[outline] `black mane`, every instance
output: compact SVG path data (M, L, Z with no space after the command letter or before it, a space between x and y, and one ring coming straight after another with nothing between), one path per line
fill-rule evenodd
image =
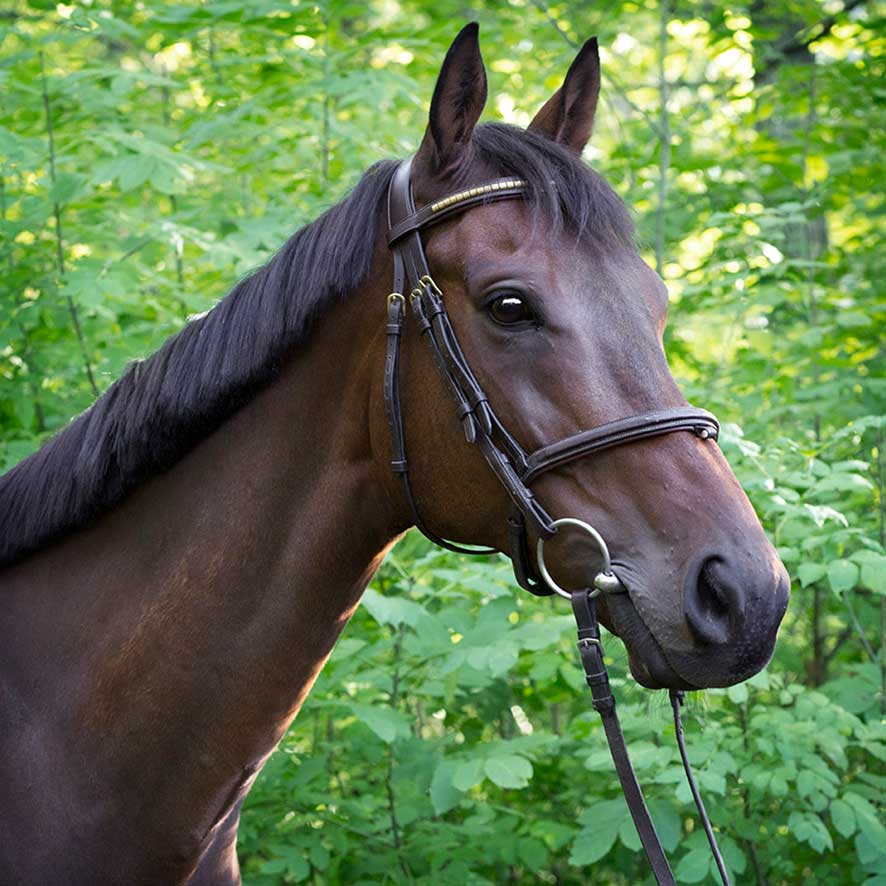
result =
M140 483L172 466L273 379L288 353L308 337L313 321L331 305L366 281L394 161L381 161L368 170L348 197L295 234L267 264L240 282L206 315L190 323L147 359L135 363L87 410L38 450L0 478L0 566L7 565L85 525L115 506ZM623 203L604 181L573 155L539 135L502 124L484 124L472 136L480 159L499 174L516 176L528 182L528 203L548 225L601 241L630 242L633 228Z

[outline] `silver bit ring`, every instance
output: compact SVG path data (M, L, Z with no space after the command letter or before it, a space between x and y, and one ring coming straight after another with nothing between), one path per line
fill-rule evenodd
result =
M586 522L575 518L568 517L555 520L551 525L552 529L567 525L581 529L591 536L599 548L603 560L602 567L593 580L594 589L591 593L591 597L597 597L601 592L613 593L625 590L618 577L611 571L611 561L608 548L604 540L597 530ZM550 589L563 598L571 600L572 593L561 587L552 577L544 561L544 538L539 538L537 545L537 562L540 574Z

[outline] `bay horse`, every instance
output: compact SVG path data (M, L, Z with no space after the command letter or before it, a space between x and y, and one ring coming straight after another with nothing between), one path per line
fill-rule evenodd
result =
M261 767L290 724L382 558L415 518L390 467L390 435L384 412L385 306L394 264L386 241L385 202L398 164L382 161L368 170L348 197L292 237L269 263L241 282L206 316L193 321L149 358L133 365L85 412L0 480L0 881L19 884L238 883L236 835L242 801ZM443 63L409 181L419 207L503 175L523 182L525 198L481 203L426 232L424 246L460 345L505 425L528 448L626 416L687 405L667 367L662 340L668 298L663 283L636 253L628 211L608 185L579 158L593 127L600 82L597 41L589 41L527 129L478 121L487 93L475 24L457 36ZM750 504L716 445L689 433L633 441L546 473L533 487L544 506L597 526L612 547L612 567L628 592L600 599L601 621L625 642L633 675L644 686L680 689L731 685L757 672L770 658L788 595L789 581ZM401 401L414 496L425 524L441 537L507 551L508 496L476 447L471 447L413 318L403 331ZM557 582L582 584L592 557L580 536L563 532L548 542L547 564Z

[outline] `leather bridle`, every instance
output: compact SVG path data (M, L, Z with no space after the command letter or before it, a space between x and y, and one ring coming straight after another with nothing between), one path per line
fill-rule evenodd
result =
M675 882L629 760L608 683L596 614L596 595L627 590L609 568L609 554L604 541L592 527L571 518L554 520L529 488L542 475L584 457L630 442L685 430L707 440L717 440L719 425L712 413L690 406L665 409L623 418L577 433L528 453L499 420L460 347L445 307L443 294L431 276L420 232L477 206L525 197L527 184L518 178L503 178L447 196L416 209L410 180L411 161L404 161L395 171L388 190L388 244L393 256L393 288L387 299L386 352L384 379L384 400L392 447L391 469L400 481L416 527L433 542L454 552L468 554L498 553L492 549L465 548L439 537L422 519L410 482L399 390L399 356L409 299L421 336L426 339L455 406L467 442L478 447L513 503L508 522L509 551L518 584L538 596L556 593L570 597L579 630L579 649L595 707L601 714L613 759L637 830L659 885ZM590 533L600 549L603 563L591 587L567 593L555 585L544 566L542 548L562 523L572 523ZM729 881L686 757L679 711L683 693L671 692L679 746L692 791L724 883ZM528 531L539 537L536 564L529 555Z

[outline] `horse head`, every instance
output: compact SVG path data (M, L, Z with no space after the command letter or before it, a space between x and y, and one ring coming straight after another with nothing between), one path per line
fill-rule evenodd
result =
M451 323L451 336L499 422L526 452L608 422L668 414L688 405L668 367L663 344L669 297L664 283L637 253L628 212L613 190L580 157L592 131L600 88L600 64L596 39L583 45L562 83L525 130L496 124L477 125L486 100L486 76L474 25L462 30L447 54L434 91L429 122L409 174L415 204L442 217L420 235L434 287ZM606 594L600 603L601 621L626 643L634 676L645 686L681 689L731 685L759 671L769 660L788 598L789 580L749 501L718 447L706 433L650 433L547 471L531 483L533 494L551 516L576 518L596 528L611 549L612 569L626 593ZM514 555L506 530L513 503L477 446L468 446L445 380L424 340L434 309L419 300L419 316L403 325L402 411L412 493L422 523L433 536L480 544ZM548 542L546 560L557 585L586 587L600 566L600 546L584 534L565 527ZM523 199L483 199L483 185L489 192L519 185ZM446 217L441 211L460 202L470 208ZM529 526L528 550L534 550L539 533ZM469 392L460 416L471 408Z

